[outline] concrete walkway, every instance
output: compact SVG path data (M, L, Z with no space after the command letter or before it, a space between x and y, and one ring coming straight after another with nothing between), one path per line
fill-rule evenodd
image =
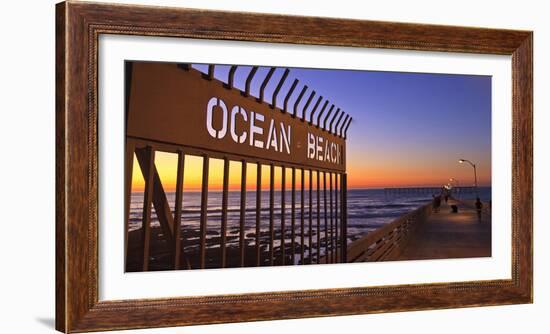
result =
M408 260L431 259L454 258L483 257L491 257L491 216L483 212L481 222L478 221L476 210L471 206L449 199L447 205L443 200L438 213L432 213L425 222L418 227L401 253L395 260ZM451 207L452 203L458 206L458 213L451 213Z

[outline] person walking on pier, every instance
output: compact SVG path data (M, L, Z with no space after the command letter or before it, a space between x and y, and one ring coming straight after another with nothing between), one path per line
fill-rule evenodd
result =
M432 197L433 197L432 206L434 212L437 213L441 204L441 196L435 196L435 194L433 194Z
M482 209L483 205L478 196L476 199L475 206L477 213L479 223L480 221L481 223L481 217Z

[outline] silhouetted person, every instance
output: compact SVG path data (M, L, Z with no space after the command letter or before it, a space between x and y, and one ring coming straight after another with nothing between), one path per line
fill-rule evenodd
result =
M447 203L449 198L449 195L446 193L444 197L445 203Z
M454 204L452 205L451 206L451 212L454 213L458 213L458 206Z
M433 211L436 213L440 210L439 209L441 202L441 197L439 196L432 195L433 199L432 204Z
M481 217L482 209L483 205L478 196L476 199L475 205L478 217L479 222L481 222Z

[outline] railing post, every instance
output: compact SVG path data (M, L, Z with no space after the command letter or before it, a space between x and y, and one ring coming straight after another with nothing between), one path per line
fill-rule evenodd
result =
M342 172L341 177L341 235L341 242L342 246L341 257L341 263L347 263L347 174Z
M262 171L261 164L257 162L256 198L256 213L255 222L256 226L255 235L255 244L256 262L256 266L260 266L261 262L260 234L261 232L260 226L261 214L261 193Z
M270 181L269 214L269 258L270 258L269 262L270 266L274 266L274 236L275 238L274 229L274 171L275 167L272 163L270 166Z
M143 209L142 224L142 240L143 244L142 261L142 271L149 271L149 258L150 248L151 228L150 224L151 218L151 211L153 192L154 164L155 156L155 152L152 147L148 146L146 149L146 155L148 158L147 163L148 167L147 174L145 180L144 203Z
M318 170L317 169L316 174L317 200L316 202L317 206L317 226L316 230L317 252L316 256L317 264L320 264L320 251L321 247L320 234L320 215L321 217L320 210L320 171Z
M281 248L281 265L285 266L285 259L286 255L285 250L285 208L286 176L286 170L285 166L282 166L281 169L282 173L281 182L282 182L281 189L281 234L280 238Z
M300 238L300 258L301 264L305 264L305 260L304 251L305 251L304 238L305 229L304 224L304 207L305 209L304 200L304 177L305 173L303 167L301 170L300 196L301 196L300 204L301 208L300 213L301 211L300 220L301 235Z
M324 216L324 228L325 234L324 232L325 242L324 244L325 248L325 263L329 263L329 255L328 257L329 249L329 237L328 239L329 231L327 205L327 181L326 172L327 171L323 172L323 195L324 207L323 205L324 211L323 210Z
M128 249L129 219L131 202L132 186L132 180L133 176L132 173L133 169L134 153L135 147L133 141L126 140L126 154L125 187L125 196L126 200L125 205L125 224L124 245L125 253L124 257L125 261L125 267L127 270L128 260Z
M183 182L184 168L185 160L185 156L182 151L178 151L177 173L176 180L176 189L174 217L173 239L174 243L173 245L174 249L174 269L176 270L180 269L181 247L181 220L182 204Z
M227 252L226 246L227 236L227 221L228 199L228 191L229 177L229 158L224 158L223 180L222 201L221 227L220 249L221 251L221 267L225 269L227 260L226 258Z
M329 204L330 224L330 242L328 243L330 251L330 254L328 258L327 257L329 263L334 263L334 222L333 201L333 172L329 173L329 200L330 206Z
M309 236L308 240L309 242L308 246L309 254L309 263L312 264L313 262L313 255L312 250L313 250L312 229L313 229L312 224L312 170L310 169L308 173L309 177L309 199L308 212L309 210L308 220L309 224L308 229Z
M338 239L339 235L338 231L339 225L338 227L339 218L338 214L341 210L338 207L338 201L339 193L338 191L340 183L338 179L340 174L336 173L334 174L335 184L334 192L335 200L335 207L334 205L335 210L334 214L335 224L335 229L334 227L335 235L334 237L335 241L335 262L337 263L341 262L339 257L340 253L339 250L340 240Z
M203 269L205 268L206 246L207 222L207 215L208 193L208 187L209 165L209 158L207 155L203 155L202 181L201 188L201 203L200 226L200 237L199 260L199 267Z
M245 230L246 208L246 185L247 167L247 163L245 160L241 160L242 165L241 174L241 185L240 208L240 216L239 239L240 261L240 266L244 268L245 262Z

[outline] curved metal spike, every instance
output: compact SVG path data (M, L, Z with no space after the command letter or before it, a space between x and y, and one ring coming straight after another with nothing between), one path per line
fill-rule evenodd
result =
M334 104L332 104L331 107L328 112L327 115L324 120L323 125L323 130L326 130L327 128L327 121L331 114L334 108Z
M271 67L262 84L260 87L260 91L258 99L257 98L258 102L263 102L264 100L264 92L267 85L276 68L275 67Z
M325 102L317 118L317 122L316 127L319 128L321 123L320 121L321 117L323 114L329 102L328 100L325 100Z
M288 108L288 102L293 92L299 81L298 79L295 79L285 98L284 103L284 107L282 111L283 113L288 111L287 106Z
M312 92L309 97L306 103L303 108L302 113L302 121L305 121L305 114L306 110L311 102L316 93L317 92L313 91Z
M347 132L350 125L352 121L352 117L351 116L344 130L344 139L348 138L347 137Z
M211 65L213 64L209 65L208 66L208 72L207 76L208 80L212 80L214 77L214 73L215 65Z
M312 125L313 121L313 117L323 97L324 96L319 96L319 97L312 110L310 114L310 119L309 124Z
M228 80L227 87L231 89L232 87L233 89L234 80L234 76L238 66L236 65L232 65L229 71L228 78Z
M276 99L278 94L288 75L290 71L287 67L284 72L273 94L272 99L272 103L270 107L273 108L275 108L276 104Z
M346 122L343 124L342 125L341 137L344 138L344 132L349 122L351 122L351 116L348 118L347 118Z
M340 112L340 108L338 108L336 112L332 118L328 129L329 133L332 133L332 130L333 124L336 118L339 114Z
M308 88L308 87L309 86L305 85L299 95L294 104L293 112L292 117L296 117L297 113L297 109L298 105L300 102L305 92Z
M250 88L251 82L255 75L258 69L258 67L256 66L254 66L249 73L246 80L244 96L249 96L250 92Z
M334 135L338 135L338 127L345 113L343 110L342 113L341 113L339 118L338 119L336 124L335 125L333 133Z
M343 129L350 116L348 115L350 114L346 114L346 116L339 130L338 136L342 137L343 131Z

